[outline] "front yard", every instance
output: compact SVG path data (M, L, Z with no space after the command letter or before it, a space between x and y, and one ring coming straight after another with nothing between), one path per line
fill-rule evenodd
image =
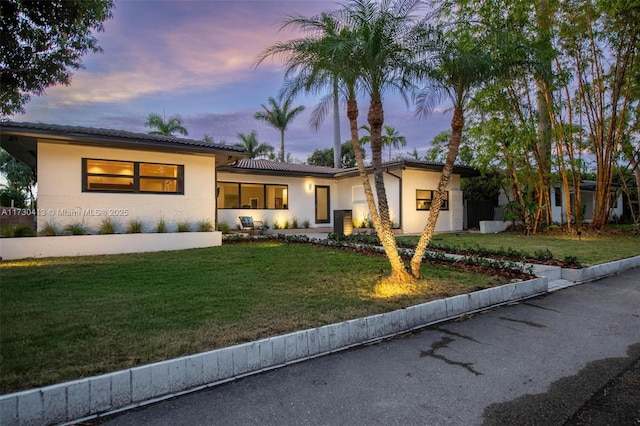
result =
M382 292L381 280L389 274L387 258L327 247L271 241L260 241L203 249L123 255L0 261L0 392L5 393L85 377L303 329L388 311L502 283L501 279L447 266L423 265L423 279L399 295ZM583 236L580 240L558 236L525 236L505 233L492 235L468 234L443 234L434 236L434 244L449 246L481 246L490 249L512 248L531 252L546 248L558 259L573 255L584 265L640 255L640 241L637 236ZM399 237L411 241L418 237Z

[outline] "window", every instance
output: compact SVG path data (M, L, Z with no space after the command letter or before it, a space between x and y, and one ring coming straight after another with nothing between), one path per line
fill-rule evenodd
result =
M434 197L437 191L431 190L416 190L416 210L430 210L431 204ZM449 192L445 191L440 210L449 210Z
M560 188L556 187L554 189L554 202L555 206L561 207L562 205L562 192Z
M147 163L124 161L83 159L83 192L102 192L157 193L183 194L184 165L178 165Z
M248 209L288 209L288 187L284 185L228 182L218 182L218 193L217 202L218 208L227 209L235 209L239 208Z

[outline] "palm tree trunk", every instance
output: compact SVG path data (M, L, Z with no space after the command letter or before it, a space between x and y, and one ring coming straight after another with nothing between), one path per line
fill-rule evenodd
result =
M420 276L420 268L425 251L433 236L447 185L448 185L458 153L461 141L462 131L464 124L464 110L457 105L454 109L454 114L451 123L452 130L447 155L438 186L437 191L432 202L429 212L429 217L411 260L411 274L416 278Z
M281 141L280 154L280 158L281 162L285 162L285 158L284 139L284 130L281 130Z
M333 82L333 129L334 145L333 143L334 151L334 167L338 168L342 168L341 159L342 158L341 151L340 121L339 104L339 100L338 79L334 77Z

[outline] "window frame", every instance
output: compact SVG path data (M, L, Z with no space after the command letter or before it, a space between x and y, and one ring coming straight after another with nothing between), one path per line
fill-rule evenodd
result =
M92 158L86 158L82 157L82 192L99 193L139 194L184 195L184 165L177 164L161 163L142 161L119 160ZM133 165L133 175L114 174L106 173L88 173L88 161L95 161L121 163L129 163ZM91 189L89 186L89 177L92 176L133 179L133 185L132 190L104 189ZM140 175L140 165L151 165L177 167L177 177L157 176ZM141 180L171 180L176 182L176 191L166 192L168 191L154 191L142 190L140 187Z
M223 201L222 203L218 201L219 191L216 200L217 209L230 210L234 209L265 210L289 210L289 199L290 195L289 190L289 185L287 184L264 183L260 182L245 182L223 181L217 181L217 189L222 185L234 185L237 187L238 201L238 206L225 207ZM241 200L242 202L242 185L262 186L262 195L264 202L261 207L256 208L250 207L242 207ZM285 204L283 199L274 198L274 206L277 204L275 200L280 200L282 207L268 207L269 203L267 191L269 187L281 187L285 189L287 193L287 199ZM259 201L257 205L260 205Z
M437 193L437 190L416 189L416 211L430 211L431 204L434 198L435 193ZM449 191L445 191L445 198L442 200L442 204L439 211L449 211ZM423 198L419 197L419 192L428 192L431 198ZM428 203L428 207L422 208L420 206L422 202Z

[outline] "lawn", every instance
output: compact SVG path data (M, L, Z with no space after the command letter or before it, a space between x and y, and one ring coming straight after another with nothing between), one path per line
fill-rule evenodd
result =
M490 277L442 266L424 266L423 274L430 279L418 282L408 294L390 297L381 295L376 286L390 270L385 258L308 245L261 242L257 243L229 244L214 248L142 254L14 261L0 261L0 392L5 393L98 374L292 331L382 312L473 290L490 284Z
M605 235L585 234L580 237L563 235L549 235L541 234L533 236L527 236L513 232L505 232L496 234L458 233L436 234L432 240L434 245L439 246L456 247L463 248L467 246L475 247L480 246L484 248L497 250L502 248L506 249L510 248L527 252L533 257L536 251L548 249L553 255L554 259L562 260L569 256L575 256L583 266L587 266L640 255L640 236L622 232L614 235ZM418 236L403 236L398 239L417 242Z

